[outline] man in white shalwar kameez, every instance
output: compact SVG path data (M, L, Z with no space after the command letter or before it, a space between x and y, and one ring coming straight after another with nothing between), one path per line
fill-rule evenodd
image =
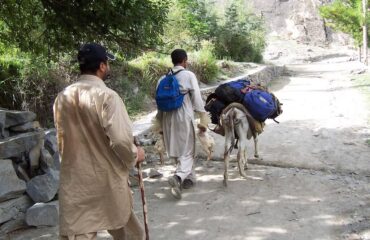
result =
M195 122L194 111L198 113L200 117L200 123L202 126L206 126L208 117L204 108L204 104L202 100L197 78L193 72L186 70L187 64L187 55L185 51L181 49L176 49L171 54L172 61L174 65L172 71L179 83L181 93L185 94L183 103L181 107L175 110L168 112L163 112L158 110L157 118L163 132L163 137L166 150L170 158L175 158L177 161L177 168L175 172L175 175L169 178L169 183L171 186L171 191L175 198L181 198L181 192L182 188L186 189L192 187L195 182L195 174L193 174L193 167L195 152ZM164 78L163 76L159 81L158 84Z

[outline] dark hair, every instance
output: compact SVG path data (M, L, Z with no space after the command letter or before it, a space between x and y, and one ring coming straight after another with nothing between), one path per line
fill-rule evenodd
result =
M99 61L90 62L82 64L79 65L80 70L82 74L92 73L95 74L100 67L100 64L103 62L103 63L107 63L107 59L106 61Z
M108 60L113 60L116 58L112 54L107 52L107 51L102 45L95 43L87 43L83 45L82 45L78 52L77 58L80 66L81 73L91 73L95 74L99 68L101 63L107 63Z
M181 49L175 49L171 54L171 58L174 65L180 64L181 63L185 60L187 60L187 54L185 50Z

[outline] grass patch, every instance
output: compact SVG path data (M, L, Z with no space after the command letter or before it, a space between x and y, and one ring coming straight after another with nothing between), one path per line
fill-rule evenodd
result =
M370 73L366 73L355 77L355 84L364 96L365 96L366 104L368 107L369 110L370 108ZM368 121L370 124L370 113L368 116Z

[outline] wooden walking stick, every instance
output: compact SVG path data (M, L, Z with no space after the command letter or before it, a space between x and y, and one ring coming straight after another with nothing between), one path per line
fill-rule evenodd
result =
M137 163L136 168L137 166L138 174L139 183L141 194L142 203L143 207L143 211L144 223L146 240L149 240L149 232L147 216L147 206L146 202L144 184L142 175L141 164L142 163ZM135 145L138 146L139 146L139 142L138 141L135 137L134 139Z
M147 207L145 195L144 185L141 168L141 163L137 164L138 174L139 181L141 194L143 208L144 224L145 230L146 240L149 240L149 231L148 227L147 212Z

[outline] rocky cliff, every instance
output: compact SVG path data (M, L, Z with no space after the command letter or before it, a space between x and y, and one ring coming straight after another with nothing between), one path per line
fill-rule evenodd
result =
M318 9L324 4L330 3L332 0L249 0L244 0L245 4L250 7L257 14L261 16L265 19L267 31L269 37L277 37L280 39L295 40L299 42L314 45L324 45L330 43L338 43L344 45L350 44L349 38L343 34L335 33L329 28L326 25L324 20L320 17ZM217 0L218 6L227 6L229 0Z

